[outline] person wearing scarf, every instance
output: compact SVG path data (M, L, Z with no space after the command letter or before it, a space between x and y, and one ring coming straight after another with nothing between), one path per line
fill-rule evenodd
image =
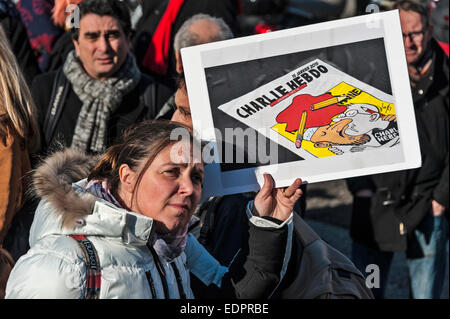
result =
M191 289L191 274L204 283L214 293L220 291L220 298L268 298L284 276L284 270L289 261L292 238L293 207L302 194L299 188L302 182L299 178L286 188L274 188L275 182L269 174L264 174L264 186L247 207L247 227L243 227L241 237L245 243L232 262L226 266L220 265L187 229L202 196L204 171L203 162L193 158L195 152L187 151L197 145L189 128L179 123L168 121L143 121L129 128L118 141L99 156L89 156L72 147L47 158L36 170L32 177L35 195L41 198L30 232L30 249L17 263L8 280L5 298L55 298L78 299L117 298L140 299L173 298L189 299L195 297ZM183 141L173 140L172 132L185 130L189 137Z
M185 250L187 238L188 230L190 226L199 220L197 216L192 216L191 220L182 228L166 234L160 234L153 232L149 240L149 245L153 247L159 256L163 258L165 261L170 262L181 254ZM92 180L83 187L87 192L110 203L119 208L124 208L114 196L111 191L106 180Z
M133 56L130 53L117 73L102 82L93 78L86 73L80 61L76 56L75 51L72 51L68 56L63 67L64 74L67 78L76 94L82 102L82 106L77 121L72 142L72 146L83 151L89 151L95 153L100 153L106 149L106 141L108 125L111 115L118 109L122 102L124 97L134 89L138 85L141 78L141 73L137 67Z
M131 51L131 26L130 15L126 4L118 0L85 0L78 5L79 20L78 25L72 25L71 34L74 49L69 52L62 66L55 72L49 72L35 78L32 85L32 94L39 110L39 124L45 136L41 154L45 156L49 150L60 149L60 145L72 147L89 154L100 154L132 124L148 118L153 118L157 111L159 100L156 91L157 84L148 76L141 73L137 66L135 58Z

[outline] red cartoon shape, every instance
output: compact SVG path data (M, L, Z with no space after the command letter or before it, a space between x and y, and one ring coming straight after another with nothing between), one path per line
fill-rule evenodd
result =
M290 132L297 131L299 128L302 112L307 111L307 118L305 128L328 125L333 117L345 111L347 106L337 104L337 102L329 105L324 101L337 101L337 98L330 94L328 93L316 97L308 94L299 95L294 98L291 105L284 110L275 118L278 123L287 123L286 131Z

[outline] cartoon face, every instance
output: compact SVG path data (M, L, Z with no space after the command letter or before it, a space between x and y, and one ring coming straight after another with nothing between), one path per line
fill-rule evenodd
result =
M365 134L355 136L349 135L345 133L353 119L342 119L336 123L324 126L318 127L312 136L310 140L314 143L315 147L328 147L334 145L357 145L365 143L369 141L370 137Z
M353 136L357 136L363 134L369 133L376 128L383 128L384 123L380 123L381 117L377 107L369 104L352 104L348 106L346 111L337 116L334 120L336 122L344 120L352 120L349 124L347 129L345 130L345 134Z

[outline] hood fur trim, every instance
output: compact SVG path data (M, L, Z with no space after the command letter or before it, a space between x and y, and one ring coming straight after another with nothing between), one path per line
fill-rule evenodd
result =
M73 183L86 178L99 159L99 156L91 156L84 154L78 150L69 148L55 153L47 158L35 171L33 175L33 188L35 195L48 202L52 205L56 214L61 216L62 224L63 228L71 228L76 225L76 221L93 212L96 197L88 193L78 193L72 186Z

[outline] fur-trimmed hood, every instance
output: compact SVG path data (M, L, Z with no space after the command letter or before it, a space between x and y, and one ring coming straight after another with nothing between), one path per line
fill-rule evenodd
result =
M74 188L72 184L86 178L98 160L98 156L90 156L71 148L57 152L46 159L36 170L33 175L33 190L36 196L50 203L54 208L56 214L61 215L62 221L62 226L70 228L74 226L77 220L92 213L96 199L94 196L88 193L80 193Z
M87 176L98 160L98 156L90 156L73 149L66 149L47 158L35 171L33 175L33 190L36 196L40 197L41 201L38 205L30 232L30 245L48 235L60 234L65 235L75 234L118 237L129 243L134 242L145 244L149 238L154 219L119 208L108 202L89 193L85 189L87 182Z

